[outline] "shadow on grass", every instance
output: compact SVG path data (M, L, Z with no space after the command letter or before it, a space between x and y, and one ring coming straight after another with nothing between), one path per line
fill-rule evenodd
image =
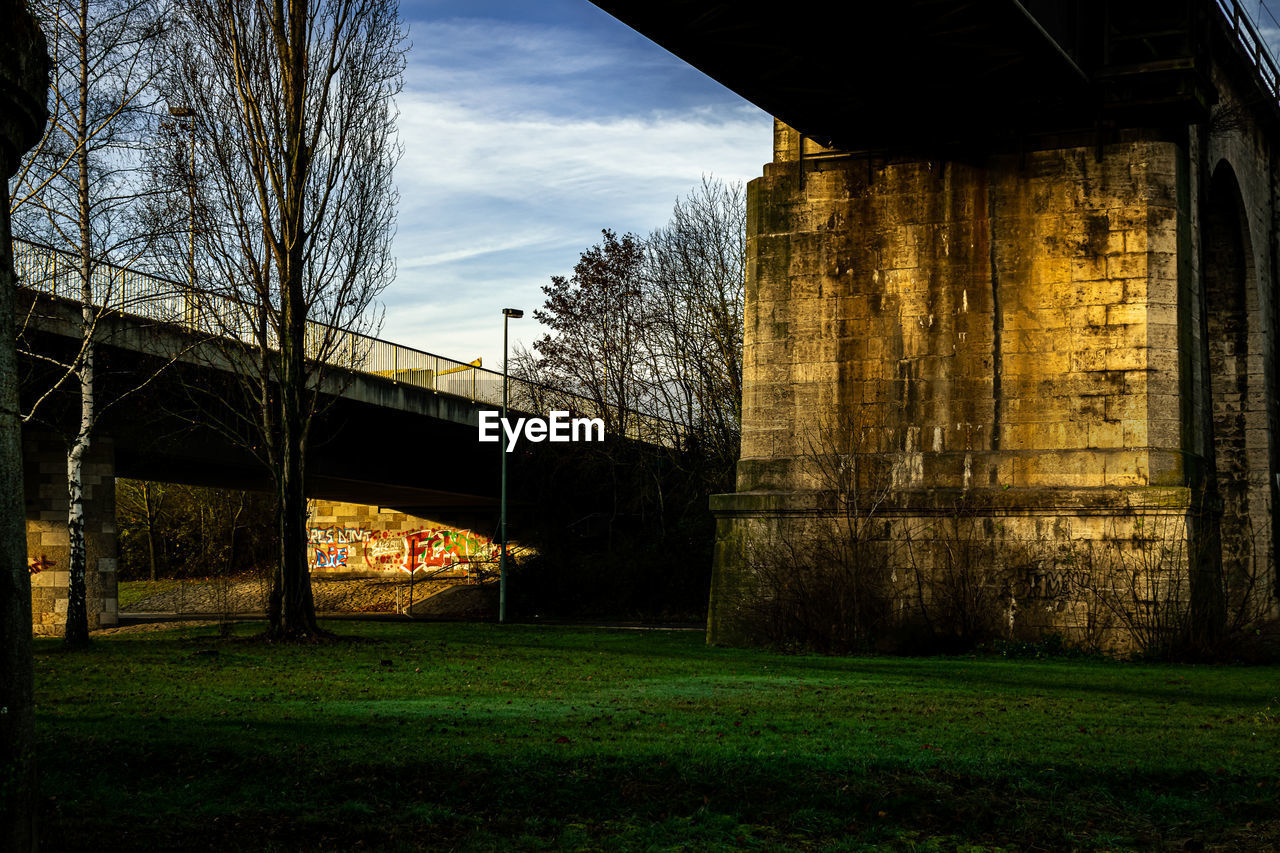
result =
M668 849L734 849L748 842L788 849L833 843L888 844L923 837L1051 850L1111 844L1161 847L1192 838L1216 839L1232 828L1278 820L1276 774L1060 769L1039 761L1000 765L973 772L892 755L832 757L816 768L811 757L715 752L612 754L608 748L576 739L558 744L552 724L541 742L503 745L481 721L435 712L412 720L349 716L333 722L291 719L274 722L209 718L151 721L119 737L111 716L78 715L40 745L47 797L43 822L48 850L100 852L107 831L114 849L145 850L499 849L570 845L571 838L612 849L644 847L646 834L669 824ZM414 737L402 736L407 721Z
M254 724L253 744L285 744L251 750L229 721L167 733L146 743L75 737L44 744L47 848L59 850L101 850L106 837L116 849L159 850L433 848L483 849L503 839L550 845L564 844L572 826L597 845L635 847L655 827L674 821L681 834L666 840L674 848L732 849L748 840L787 847L853 841L870 844L928 836L1031 849L1068 849L1111 843L1160 846L1195 837L1215 839L1227 828L1276 819L1275 778L1129 772L1075 774L1041 765L1010 768L1007 774L965 775L942 767L913 768L889 759L865 762L844 772L818 771L788 757L626 757L524 748L499 757L448 739L423 754L396 754L392 725ZM326 761L324 745L355 737L365 739L370 755L363 761ZM71 773L89 757L97 771Z
M1280 773L1266 755L1278 738L1236 712L1275 693L1270 671L1067 662L807 657L705 647L697 636L588 629L364 624L347 629L355 642L280 647L243 639L258 626L237 626L238 637L221 641L210 628L110 637L84 652L64 653L45 643L36 655L46 850L656 849L951 849L965 844L1035 850L1181 846L1209 842L1234 850L1271 849L1280 841ZM1144 716L1141 731L1125 727L1126 701ZM1207 707L1173 718L1173 708L1203 700ZM1096 737L1084 731L1093 719L1111 729Z

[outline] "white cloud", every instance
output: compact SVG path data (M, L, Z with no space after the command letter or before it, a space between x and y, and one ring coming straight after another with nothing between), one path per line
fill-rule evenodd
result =
M553 274L569 274L580 251L599 240L600 228L643 233L666 222L673 202L709 172L728 180L752 179L770 157L770 119L651 44L618 50L571 28L451 19L413 26L415 49L399 104L404 157L396 171L401 200L396 250L400 264L396 283L383 295L388 307L383 337L451 357L470 359L481 353L487 365L500 365L502 306L536 309L542 302L541 286ZM513 340L533 341L540 333L529 315L513 327Z

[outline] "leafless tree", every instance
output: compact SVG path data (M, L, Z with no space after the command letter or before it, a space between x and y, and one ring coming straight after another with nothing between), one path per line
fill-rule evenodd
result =
M547 299L535 315L549 331L529 350L517 349L512 374L530 383L516 383L521 396L512 405L539 412L552 406L602 418L610 435L638 439L645 445L619 441L576 449L573 460L562 460L586 478L611 487L603 506L574 524L605 515L608 549L621 529L625 541L682 543L678 547L709 550L711 526L706 496L730 487L739 448L741 400L742 322L745 267L745 207L742 188L709 178L676 204L670 221L646 238L604 230L601 241L583 252L570 277L556 276L543 289ZM635 555L629 545L619 562ZM579 398L555 391L564 388Z
M158 523L164 510L168 491L165 484L147 481L119 479L116 484L116 500L119 532L122 540L139 528L145 541L150 581L155 582L158 578L159 559L157 553Z
M686 197L677 200L670 221L645 239L604 229L601 242L583 252L570 277L556 276L543 289L547 299L535 317L550 329L530 350L519 349L513 361L513 374L542 385L566 389L593 401L592 415L603 418L610 433L629 434L688 450L709 461L725 481L738 457L740 433L742 368L742 317L745 281L745 202L743 188L708 177Z
M139 228L139 141L150 118L154 77L153 48L163 21L153 0L44 0L32 6L49 42L52 67L49 101L50 122L41 141L21 163L9 205L16 232L46 244L40 248L25 246L19 267L26 285L78 303L79 344L69 353L59 354L33 343L41 311L57 311L57 303L35 299L18 330L19 349L29 360L44 366L22 418L41 421L63 435L67 445L68 524L70 551L66 643L76 646L88 642L83 464L105 410L150 379L150 374L133 378L126 389L105 400L95 358L108 334L106 318L142 299L163 305L165 295L131 277L127 266L150 247L154 234ZM78 390L79 412L69 429L59 414L49 415L48 401L68 386Z
M643 242L633 234L618 235L604 228L601 242L582 253L571 277L556 276L542 289L547 298L543 307L533 313L550 331L532 345L536 355L520 350L515 360L520 377L549 386L564 389L592 401L590 416L603 418L608 433L626 433L643 395L639 377L646 335L641 276L645 252Z
M333 364L358 364L363 356L353 332L376 328L375 296L390 282L395 270L389 248L396 198L391 172L399 156L393 100L401 85L406 41L395 3L388 0L183 0L177 4L167 46L165 93L171 105L190 122L190 165L185 175L174 156L172 206L190 206L192 242L175 241L175 255L189 249L193 290L200 296L199 319L220 340L218 357L241 380L240 395L215 416L229 433L251 437L247 443L272 473L277 491L281 550L270 601L271 634L283 638L306 638L318 634L307 564L305 462L309 428Z
M742 324L745 289L745 226L746 210L743 185L705 177L700 185L675 204L671 220L648 236L642 278L646 321L643 351L646 409L676 422L685 438L696 437L701 449L717 469L730 473L739 455L742 387Z

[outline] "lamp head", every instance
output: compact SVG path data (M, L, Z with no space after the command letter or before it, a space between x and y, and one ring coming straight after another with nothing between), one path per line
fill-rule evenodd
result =
M524 314L523 310L512 308L504 308L502 312L504 316L515 319L522 318Z

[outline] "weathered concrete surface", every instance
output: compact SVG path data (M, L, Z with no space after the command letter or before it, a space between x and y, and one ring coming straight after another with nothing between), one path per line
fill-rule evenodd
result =
M1021 543L1009 571L997 578L1013 635L1070 630L1078 609L1048 576L1070 571L1063 544L1113 543L1132 551L1155 525L1180 546L1183 562L1219 561L1228 580L1254 570L1274 611L1270 424L1275 417L1272 328L1273 163L1255 117L1239 128L1128 129L1106 144L1068 145L958 159L881 158L823 149L779 122L773 161L749 188L749 256L744 358L743 439L737 493L712 499L720 522L708 634L713 642L751 642L750 603L762 592L751 564L749 543L794 543L816 535L813 520L830 515L836 485L821 458L853 451L868 459L855 486L885 524L881 538L922 540L940 516L985 519L989 538ZM935 545L897 553L895 607L928 599ZM1209 555L1198 531L1221 507L1220 547ZM1232 109L1231 90L1224 79L1218 116Z

